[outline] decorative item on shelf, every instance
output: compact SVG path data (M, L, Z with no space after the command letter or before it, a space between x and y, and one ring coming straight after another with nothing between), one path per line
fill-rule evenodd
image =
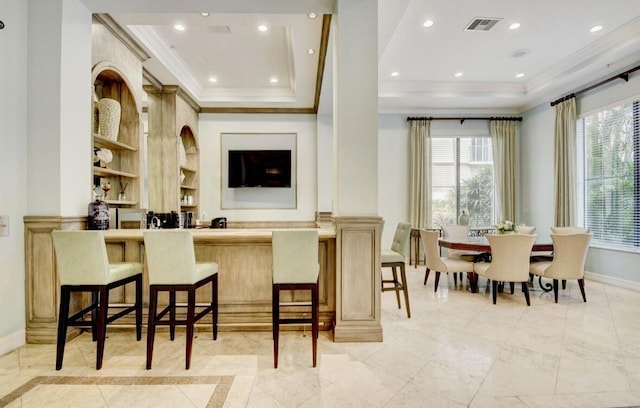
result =
M182 141L182 137L178 137L179 151L179 165L182 166L186 166L187 164L187 159L186 150Z
M180 173L180 182L181 186L183 184L186 177L185 173L182 170Z
M458 220L458 224L462 226L468 226L469 224L470 218L468 213L467 210L463 209L462 209Z
M88 208L87 229L92 230L105 230L109 229L109 208L107 203L103 201L100 196L97 196L95 201L89 203Z
M513 234L517 232L517 227L513 222L506 220L495 225L495 228L498 234Z
M126 201L126 188L128 187L128 183L126 183L125 181L124 186L122 182L120 182L120 191L118 196L118 200L121 201Z
M94 165L97 165L98 167L105 168L108 166L105 166L113 160L113 154L111 150L104 148L94 149Z
M108 194L111 189L111 187L110 182L107 181L106 183L102 184L101 188L103 192L103 194L102 196L104 200L108 200Z
M107 98L103 98L99 100L98 106L99 112L99 133L104 137L111 140L116 141L118 137L121 114L121 107L119 102L113 99Z
M92 92L93 98L92 102L93 114L92 122L93 120L92 132L95 133L99 133L99 99L95 90L96 89L92 87Z

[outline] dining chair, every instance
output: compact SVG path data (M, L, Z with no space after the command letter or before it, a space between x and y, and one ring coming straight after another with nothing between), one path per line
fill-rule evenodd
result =
M558 284L559 280L577 279L584 303L586 299L584 285L584 267L592 234L588 233L578 233L576 234L551 234L554 246L553 260L534 263L530 264L530 273L539 277L553 279L554 302L558 303Z
M551 233L556 234L573 234L586 233L590 233L589 228L575 227L551 227Z
M317 346L319 319L319 293L318 284L319 274L318 251L318 234L316 230L277 230L272 232L272 329L274 345L274 368L278 368L279 328L281 324L311 324L312 330L312 356L313 368L317 363ZM281 307L301 307L311 307L311 316L299 318L293 317L282 318L280 312ZM280 294L282 290L301 291L310 291L310 301L296 301L294 297L290 302L281 302Z
M381 292L391 291L395 291L396 295L397 303L399 309L401 308L400 291L404 292L404 295L408 318L412 317L411 316L408 289L405 269L405 265L409 244L409 239L411 228L411 224L402 222L397 225L392 244L390 249L381 249L381 268L392 268L392 277L389 279L384 279L381 272ZM398 279L397 267L400 269L400 279Z
M160 325L170 327L170 340L174 341L176 325L184 325L186 329L185 369L190 369L194 329L195 323L210 313L212 321L213 340L217 340L218 300L218 264L214 262L196 262L193 236L189 230L147 230L143 232L149 281L149 304L147 338L146 368L151 370L156 327ZM196 290L211 283L211 299L204 306L196 305ZM176 318L177 308L185 306L176 303L176 292L187 292L186 316L184 320ZM169 298L169 303L161 312L157 312L159 292L168 292ZM196 314L196 308L202 309ZM164 318L168 313L168 318Z
M519 225L521 226L517 226L517 233L521 234L530 235L535 234L536 232L536 228L535 226Z
M143 267L141 263L133 262L109 263L103 231L56 231L52 232L60 289L60 298L58 322L56 361L56 371L62 368L68 327L91 327L93 340L97 342L96 369L100 371L102 367L107 328L108 324L135 311L136 340L141 340L142 320L142 277ZM133 305L118 305L119 311L109 317L109 296L111 289L122 287L129 283L135 283L135 300ZM91 292L91 304L69 317L71 296L75 292ZM84 320L85 316L90 313L90 320Z
M446 225L442 227L443 233L442 238L450 241L469 241L470 226L466 225ZM446 251L446 257L449 259L459 259L473 262L479 253L477 252L458 250L448 249ZM462 285L463 273L459 272L459 274L453 273L454 281L454 285L457 285L457 279L459 275L461 284ZM425 277L425 285L426 283L426 275Z
M436 231L429 231L420 229L420 233L424 248L426 266L424 284L426 284L431 269L436 272L434 288L434 292L437 292L441 272L461 273L474 271L474 263L472 262L457 258L450 259L447 257L441 257L439 252L438 243L439 233Z
M491 280L492 287L493 305L497 302L498 284L501 282L510 282L512 295L514 291L514 283L520 282L524 293L527 305L530 306L530 299L528 289L529 273L530 255L535 239L535 235L515 234L496 235L487 233L486 238L488 239L491 249L491 262L485 263L479 262L474 264L474 273Z

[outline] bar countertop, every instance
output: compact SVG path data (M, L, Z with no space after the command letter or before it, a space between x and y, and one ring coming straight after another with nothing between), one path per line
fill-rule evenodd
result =
M271 241L272 231L276 230L291 229L289 228L231 228L223 229L197 228L195 229L187 229L193 233L194 241L231 241L238 242L247 240L252 242L261 241ZM123 240L143 240L143 229L111 229L104 231L104 236L106 241ZM328 239L337 237L335 229L326 226L317 228L319 239Z

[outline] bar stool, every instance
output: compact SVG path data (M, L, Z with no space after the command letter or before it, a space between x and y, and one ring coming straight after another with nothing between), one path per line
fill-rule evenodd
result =
M218 298L218 264L213 262L197 263L195 259L195 253L192 234L186 230L161 230L157 231L143 231L150 287L147 339L147 345L146 368L151 370L156 326L160 325L169 326L171 342L175 337L175 325L186 325L186 359L185 368L189 370L191 360L194 326L196 322L211 312L212 320L213 340L217 340ZM176 303L176 293L179 291L187 292L187 309L186 320L176 320L176 308L185 306ZM205 306L196 305L196 290L211 282L211 302ZM158 294L163 291L168 292L169 296L169 305L157 314ZM196 307L204 307L197 315L195 312ZM162 319L168 314L168 319Z
M86 231L53 231L52 236L56 256L58 273L61 287L58 323L56 363L56 370L60 370L62 366L68 327L91 327L93 340L97 342L96 369L100 370L102 366L107 325L112 322L130 313L135 312L136 339L141 340L142 318L142 264L135 262L109 263L104 238L102 231ZM123 286L131 282L135 282L135 304L125 305L124 309L109 317L109 293L111 289ZM89 292L93 295L91 305L69 317L71 296L72 292ZM91 321L82 319L91 311Z
M381 288L382 292L389 291L395 291L397 300L398 308L401 308L399 291L403 291L406 305L408 318L412 317L411 316L409 299L405 268L405 261L407 254L411 225L407 223L399 223L396 229L391 249L383 249L381 252L381 268L389 267L392 268L392 279L381 279ZM396 268L400 268L401 279L399 281ZM385 284L391 284L391 286L385 286Z
M312 343L313 367L316 367L317 357L317 351L319 300L318 287L319 268L318 259L318 235L316 230L286 230L286 231L272 231L272 268L273 272L272 289L272 318L274 349L274 368L278 368L278 353L279 325L284 324L293 324L312 323ZM280 290L308 290L311 294L311 302L294 302L280 303ZM280 309L284 306L311 306L311 318L280 318Z

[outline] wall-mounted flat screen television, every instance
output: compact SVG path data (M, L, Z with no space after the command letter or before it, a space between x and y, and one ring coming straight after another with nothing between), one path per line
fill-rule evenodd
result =
M253 187L291 187L291 150L228 150L228 188Z

